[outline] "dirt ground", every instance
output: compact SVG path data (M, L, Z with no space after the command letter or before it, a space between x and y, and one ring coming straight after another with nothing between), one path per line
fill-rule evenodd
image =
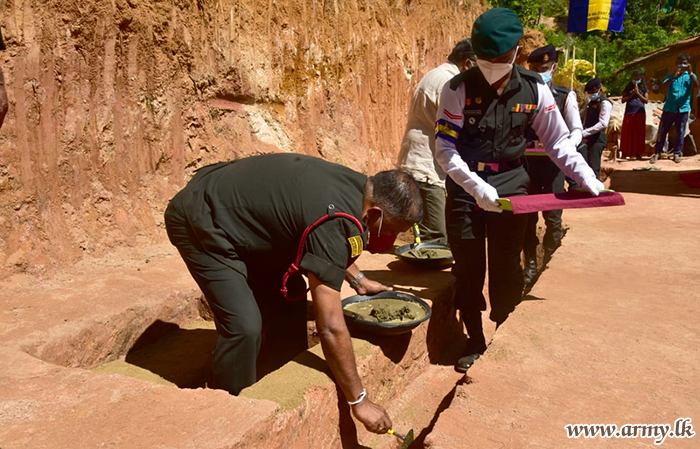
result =
M700 243L696 235L700 221L700 189L690 189L677 177L680 171L700 170L700 157L694 156L677 165L668 159L658 162L659 171L634 170L650 166L647 160L605 163L611 187L624 194L627 204L622 207L564 211L564 221L570 228L562 245L528 296L495 335L487 353L470 370L467 384L458 385L451 404L440 415L424 446L434 449L465 448L655 447L651 439L636 438L622 439L567 439L566 424L673 424L677 418L692 418L694 425L700 414L697 387L700 382L700 359L698 351L700 308L700 269L697 259ZM661 447L696 448L699 440L667 438Z
M627 206L564 211L564 221L570 228L562 245L528 296L501 328L486 327L492 345L465 378L451 368L456 354L433 360L395 395L389 383L373 385L373 393L389 411L399 432L413 429L417 439L414 448L469 448L652 447L650 439L566 439L565 424L672 424L676 418L696 418L700 410L696 389L700 381L700 359L697 348L700 295L697 260L700 189L689 189L679 180L678 172L700 170L700 157L694 156L678 164L662 159L658 171L633 170L649 166L648 161L621 161L605 165L609 186L625 195ZM114 252L109 258L88 260L48 280L19 274L3 282L5 311L0 314L0 354L5 362L0 374L0 448L37 448L98 447L133 447L133 441L149 442L150 447L193 448L205 440L207 448L237 447L246 427L272 426L276 442L285 441L289 426L303 426L307 441L318 439L318 447L390 449L399 446L394 436L370 434L358 428L353 445L337 436L338 429L315 430L314 423L328 427L334 417L314 418L309 415L282 419L271 401L231 397L220 391L167 387L190 382L164 371L148 382L87 371L136 345L142 333L109 330L142 328L154 309L192 335L202 331L211 345L212 330L186 327L198 313L197 291L171 247L166 245ZM400 290L437 295L436 285L449 286L449 271L441 271L422 277L387 256L370 256L371 276L388 284L401 277ZM369 376L407 369L416 355L406 355L398 366L384 359L385 372L378 373L376 356L362 363ZM667 439L662 447L697 448L697 439ZM305 400L311 404L326 397L312 387ZM160 286L168 283L170 296L163 299ZM146 426L151 439L138 437ZM92 333L76 332L89 324ZM263 436L256 447L266 447ZM84 423L104 423L96 428ZM148 370L154 364L139 363Z

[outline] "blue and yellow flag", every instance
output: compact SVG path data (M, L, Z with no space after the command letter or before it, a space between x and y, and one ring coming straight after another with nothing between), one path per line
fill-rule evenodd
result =
M619 32L623 32L623 23L625 14L626 0L570 0L568 24L568 32L575 33L585 32L595 30L603 30Z

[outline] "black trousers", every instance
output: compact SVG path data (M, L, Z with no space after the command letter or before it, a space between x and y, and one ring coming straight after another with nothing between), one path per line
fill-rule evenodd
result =
M475 210L475 206L455 205L454 200L448 197L448 239L455 261L452 272L456 279L455 307L461 311L468 319L486 309L486 302L483 292L487 263L489 275L489 295L491 307L490 319L499 324L505 320L521 300L523 285L521 254L525 229L527 222L527 215L515 215L509 212L495 213Z
M229 260L226 265L202 247L181 211L172 202L165 211L165 224L170 241L178 250L192 276L202 291L215 316L218 338L214 353L212 388L225 389L236 396L244 388L256 382L258 374L257 365L261 348L266 355L265 372L274 369L307 347L306 316L306 300L287 302L279 292L283 271L241 260Z
M544 157L528 158L528 171L530 178L530 194L557 193L565 192L564 182L565 174L548 158ZM553 252L561 244L562 234L562 210L554 210L552 211L543 211L542 215L546 225L546 231L543 240L543 247ZM538 213L529 214L525 233L524 248L526 254L534 255L539 242L537 234Z
M598 180L600 180L601 164L602 154L606 147L606 139L601 139L588 145L588 161L589 165L593 170Z

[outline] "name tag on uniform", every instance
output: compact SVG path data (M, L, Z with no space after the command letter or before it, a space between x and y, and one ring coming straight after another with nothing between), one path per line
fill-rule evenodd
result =
M477 109L473 110L464 110L463 112L465 116L480 116L483 114L481 110L480 109Z
M350 237L348 239L351 249L351 258L358 257L362 253L363 249L363 241L361 235Z
M535 104L516 104L513 108L512 106L511 112L534 113L538 112L537 105Z

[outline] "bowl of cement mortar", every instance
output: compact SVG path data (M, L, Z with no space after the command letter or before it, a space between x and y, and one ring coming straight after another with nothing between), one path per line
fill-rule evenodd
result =
M401 292L388 291L373 295L356 295L342 300L342 304L345 320L349 328L360 331L380 335L397 335L409 332L420 324L429 319L432 313L431 307L423 300L413 295Z
M453 263L453 257L449 245L440 243L414 243L398 247L395 253L402 261L422 269L442 269L450 267Z

